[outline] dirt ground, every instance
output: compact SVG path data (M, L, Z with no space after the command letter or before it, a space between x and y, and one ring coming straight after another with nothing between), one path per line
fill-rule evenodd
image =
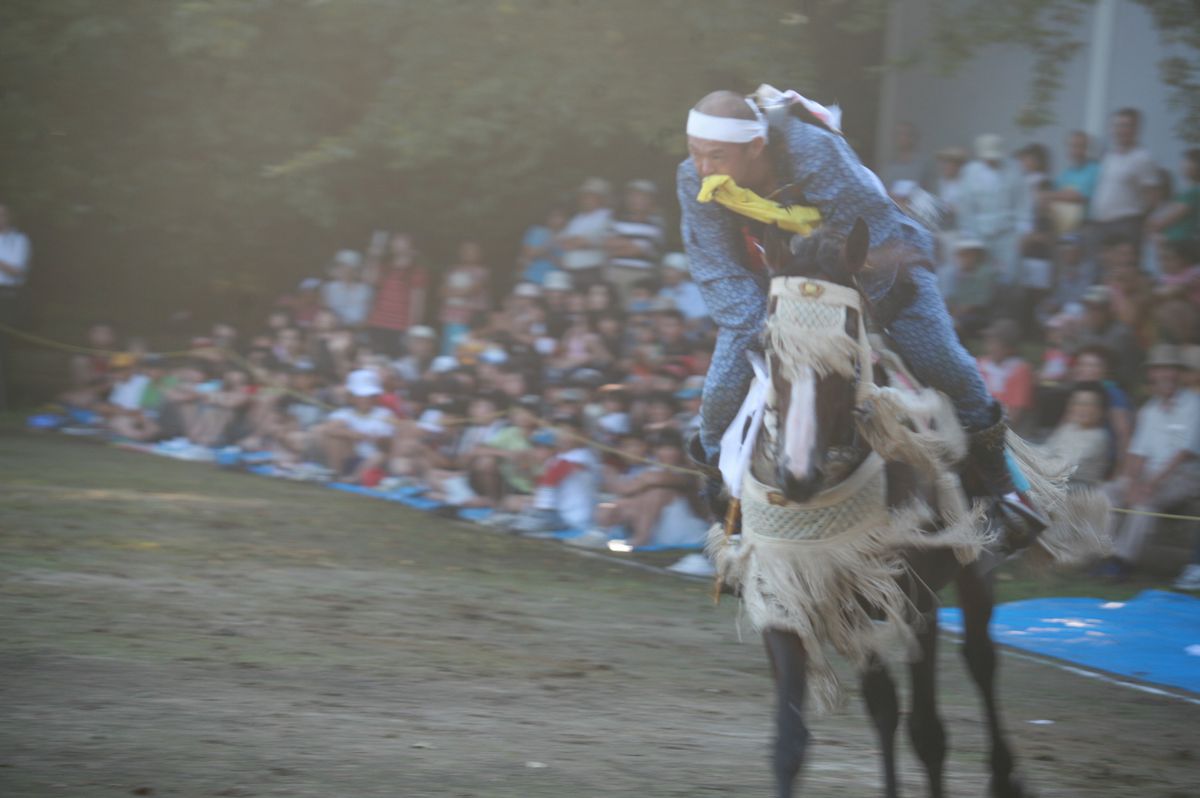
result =
M712 607L708 584L642 571L565 550L560 544L515 539L424 516L395 505L55 438L0 434L0 796L698 796L769 795L770 683L758 641L738 642L732 601ZM1006 714L1027 781L1040 796L1195 796L1200 782L1200 707L1071 675L1037 662L1005 656L1000 680ZM878 795L876 749L853 688L846 710L811 722L814 738L801 795L846 796ZM947 772L951 795L985 795L985 738L975 697L950 640L943 640L941 689L952 749ZM904 741L902 767L909 795L924 793L917 764Z

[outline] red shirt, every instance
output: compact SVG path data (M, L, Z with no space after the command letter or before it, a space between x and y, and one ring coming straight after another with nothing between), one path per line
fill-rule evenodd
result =
M411 317L413 295L415 291L426 289L429 277L423 268L414 265L406 268L388 268L377 287L375 301L367 322L367 326L403 331L408 329L414 321Z

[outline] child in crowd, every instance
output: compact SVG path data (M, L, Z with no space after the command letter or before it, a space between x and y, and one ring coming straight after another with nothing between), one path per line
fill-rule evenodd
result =
M393 413L377 404L377 399L383 392L378 373L367 368L352 372L347 379L346 390L349 395L349 404L331 413L319 434L327 465L337 474L349 481L357 482L370 472L378 471L384 462L390 441L396 429Z
M1104 424L1108 409L1107 392L1102 384L1095 382L1077 383L1070 392L1065 413L1060 424L1051 434L1044 446L1050 453L1059 457L1076 467L1070 483L1085 486L1098 486L1104 481L1109 470L1113 445L1112 435Z
M1033 375L1029 363L1018 355L1017 346L1020 336L1020 329L1017 323L1010 319L1003 319L994 323L986 332L984 342L985 354L978 359L979 368L989 392L1003 407L1008 417L1009 424L1015 429L1019 429L1033 403Z

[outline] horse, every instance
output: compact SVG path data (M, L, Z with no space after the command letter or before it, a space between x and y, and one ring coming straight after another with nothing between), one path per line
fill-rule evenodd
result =
M882 472L876 483L888 518L903 516L914 529L869 551L870 568L833 577L822 571L799 576L779 569L804 568L801 560L780 563L775 554L758 556L757 573L736 573L747 554L730 546L729 531L714 530L709 547L721 573L737 585L744 604L754 599L767 618L762 633L775 684L775 739L771 760L779 797L793 796L810 739L803 712L814 688L813 679L832 675L820 651L830 636L844 635L847 641L874 633L872 620L882 618L905 625L910 647L911 708L906 725L913 747L926 773L930 796L943 797L947 736L936 702L939 591L954 582L963 614L962 656L981 697L990 739L990 795L994 798L1022 798L1026 793L1002 721L996 690L998 656L988 629L994 606L993 580L979 559L987 535L978 506L958 507L959 536L938 537L947 530L946 510L920 469L893 457L881 463L879 438L865 433L869 390L887 381L884 371L872 365L864 318L870 308L854 282L868 255L869 232L861 219L844 239L817 231L798 256L767 234L767 254L773 273L763 354L771 395L758 429L741 503L741 536L748 535L752 510L761 525L775 523L769 514L780 509L815 507L856 481L867 470ZM899 795L895 745L901 712L895 684L884 659L872 645L849 646L859 668L862 694L880 744L885 796ZM785 297L836 295L840 322L825 331L834 356L789 369L786 357L819 345L810 330L791 329L778 319ZM769 606L790 589L812 596L824 591L846 591L816 619ZM955 418L943 433L963 435ZM962 458L966 446L960 443L952 457ZM752 506L750 483L760 492Z

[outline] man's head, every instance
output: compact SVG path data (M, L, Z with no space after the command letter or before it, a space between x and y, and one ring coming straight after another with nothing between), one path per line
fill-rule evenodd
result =
M577 192L577 208L580 213L586 213L608 207L610 203L611 187L607 180L600 178L592 177L584 181Z
M1129 149L1136 145L1140 129L1141 113L1135 108L1123 108L1114 113L1112 120L1112 134L1114 143L1120 150Z
M1147 359L1146 365L1151 390L1156 398L1165 400L1173 397L1180 386L1185 364L1178 347L1166 344L1159 344L1152 348Z
M1086 132L1079 130L1075 130L1069 134L1067 142L1067 152L1070 162L1075 165L1081 165L1087 162L1089 156L1090 146L1090 137Z
M653 182L645 179L635 179L626 184L623 199L624 210L629 215L639 217L651 214L655 209L657 189Z
M741 186L752 187L760 185L769 173L769 161L766 150L767 137L764 125L745 97L734 92L721 90L707 95L698 102L689 116L688 131L688 149L699 176L703 179L712 175L727 175ZM762 135L754 135L757 128L761 128Z
M683 314L676 309L672 308L658 312L656 325L659 336L663 343L673 344L683 339L685 331L685 324Z
M909 154L916 150L919 139L918 131L915 125L909 121L901 121L896 125L895 132L895 148L898 154Z
M406 233L394 233L389 242L389 250L393 264L407 266L412 262L415 256L415 249L411 237Z
M1131 269L1136 271L1139 265L1138 251L1133 241L1130 237L1120 234L1113 234L1104 239L1100 253L1105 277L1111 279L1119 276Z
M1106 380L1110 371L1111 353L1107 348L1100 346L1090 346L1080 349L1076 354L1072 369L1072 378L1077 382L1102 382Z

